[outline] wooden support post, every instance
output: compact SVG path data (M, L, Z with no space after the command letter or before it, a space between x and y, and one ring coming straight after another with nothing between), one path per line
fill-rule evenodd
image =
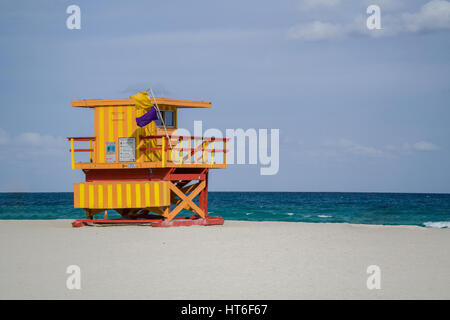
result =
M170 207L170 203L164 210L162 215L166 218L169 217L170 213L171 205ZM169 188L169 192L170 194L170 190Z
M171 182L169 182L169 187L171 191L178 196L182 200L176 208L167 216L167 220L170 221L183 209L187 206L191 207L193 211L203 218L207 218L205 212L193 202L193 199L204 189L206 184L204 180L188 195L184 194L180 189Z
M74 139L72 139L74 138L70 139L71 143L71 157L72 169L75 169L74 151Z
M205 186L201 192L199 196L199 207L201 208L205 215L205 218L208 217L207 211L208 193L208 173L209 169L206 169L205 178Z

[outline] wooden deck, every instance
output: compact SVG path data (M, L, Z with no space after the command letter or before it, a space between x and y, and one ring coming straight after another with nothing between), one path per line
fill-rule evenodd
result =
M137 162L109 163L101 163L79 162L75 162L73 168L74 169L111 169L134 168L204 168L219 169L223 169L227 167L226 163L181 163L167 162L164 164L159 161L155 162L145 162L141 163Z

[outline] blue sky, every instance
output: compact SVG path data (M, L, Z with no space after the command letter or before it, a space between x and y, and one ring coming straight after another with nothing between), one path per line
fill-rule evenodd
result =
M70 108L70 100L96 98L124 98L151 85L160 96L213 101L211 110L181 110L180 127L192 128L194 120L203 120L203 128L280 128L280 169L277 175L261 177L259 167L254 165L233 165L226 169L212 171L211 190L304 191L444 192L450 192L450 117L449 100L450 5L450 1L372 0L208 1L55 1L2 1L0 5L0 93L2 109L0 120L0 191L72 191L72 183L83 180L83 173L70 170L69 146L63 139L68 136L88 136L93 134L93 116L89 110ZM368 30L365 25L366 9L369 4L380 5L382 30ZM81 30L68 30L66 9L71 3L81 7Z

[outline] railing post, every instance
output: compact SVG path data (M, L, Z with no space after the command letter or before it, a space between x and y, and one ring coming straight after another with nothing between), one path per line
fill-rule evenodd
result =
M202 142L202 164L206 163L205 162L206 151L205 150L207 146L207 143L206 142Z
M188 163L192 163L191 158L191 150L192 140L193 139L189 138L188 143L188 155L189 155L186 160L187 160Z
M227 141L225 138L224 143L224 151L223 149L224 155L224 163L226 166L227 162L227 150L226 145Z
M183 163L183 139L184 138L180 137L180 149L179 153L180 163L180 167Z
M90 149L92 150L93 148L93 144L92 140L89 140ZM92 163L93 158L92 157L93 154L91 150L90 153L90 162Z
M197 139L194 138L194 155L193 153L194 159L194 163L196 164L198 163L197 156L197 149L199 145L197 143Z
M161 156L162 166L164 169L165 165L165 152L166 138L164 135L162 138L162 142L161 149L162 151Z
M211 150L212 148L211 155L211 167L213 167L214 163L214 146L215 142L216 141L212 140L211 145Z
M71 138L71 157L72 169L75 169L74 151L74 140L75 139Z

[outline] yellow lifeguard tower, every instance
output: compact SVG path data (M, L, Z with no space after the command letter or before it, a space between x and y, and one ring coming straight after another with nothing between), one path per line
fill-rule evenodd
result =
M86 137L69 137L72 165L72 169L81 169L85 174L85 181L74 184L74 207L85 209L86 219L75 220L74 227L99 223L144 223L155 226L206 225L223 224L222 217L210 217L207 212L208 188L208 177L209 169L226 168L226 151L227 138L180 136L176 135L179 116L178 110L184 108L211 108L211 102L158 98L153 101L158 109L158 119L143 127L138 127L135 120L147 111L136 107L134 98L118 99L84 100L72 101L72 107L94 109L94 136ZM107 210L115 210L121 215L121 219L107 219ZM89 153L89 158L82 162L77 159L80 152ZM176 216L184 209L191 211L192 215L188 217ZM75 143L90 144L83 148L75 148ZM93 217L101 213L106 215L101 219ZM198 202L194 201L198 195Z

